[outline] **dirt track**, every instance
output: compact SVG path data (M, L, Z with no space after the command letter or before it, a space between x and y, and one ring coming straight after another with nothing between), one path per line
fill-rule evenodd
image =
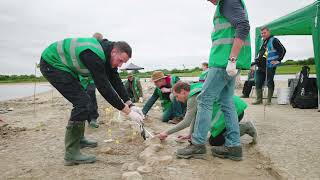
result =
M101 96L98 96L101 126L97 130L93 130L88 127L86 131L87 137L98 140L99 146L94 149L85 149L81 152L97 155L98 162L92 164L69 167L63 166L64 144L64 134L67 121L72 106L62 97L55 91L53 101L51 100L51 91L37 96L36 113L33 112L32 98L26 98L18 100L13 100L0 103L0 107L9 106L14 108L14 111L1 115L0 118L6 121L10 125L0 129L0 133L4 132L7 127L18 127L23 128L14 132L12 131L5 136L1 135L0 144L0 169L1 179L121 179L122 174L124 173L121 169L124 163L140 161L138 157L145 147L141 138L137 132L138 127L129 123L125 117L121 116L122 122L120 123L109 121L117 118L118 113L114 111L105 112L106 107L111 110L109 105L103 100ZM285 179L290 176L290 168L282 168L280 162L275 166L273 160L266 156L265 145L251 146L248 145L250 138L246 136L242 138L245 160L241 162L235 162L212 157L210 153L210 147L206 148L208 152L206 160L193 159L189 160L176 159L174 155L175 150L187 144L177 144L174 140L178 134L169 137L167 141L163 142L164 149L158 153L159 156L166 155L172 156L173 160L168 164L159 164L153 168L152 173L142 174L143 179L259 179ZM149 119L146 123L146 128L154 133L158 132L170 126L169 124L161 123L159 119L160 112L158 108L154 108L149 115ZM272 135L268 135L259 120L255 119L258 128L261 132L260 133L265 140L260 140L260 143L270 143L270 137L275 137ZM254 117L254 113L249 113L244 120L249 120ZM318 171L313 169L311 178L317 176ZM112 142L103 142L111 138L115 140ZM253 111L259 111L259 107L254 107ZM106 152L107 147L111 147L111 151ZM147 87L148 91L147 94L151 92ZM275 149L268 149L272 152ZM281 151L281 149L276 149L276 151ZM300 177L305 177L302 173Z

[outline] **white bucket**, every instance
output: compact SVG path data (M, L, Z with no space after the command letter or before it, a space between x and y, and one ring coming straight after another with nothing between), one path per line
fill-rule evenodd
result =
M290 100L289 99L290 92L290 88L278 88L277 91L277 103L281 105L284 105L289 104Z

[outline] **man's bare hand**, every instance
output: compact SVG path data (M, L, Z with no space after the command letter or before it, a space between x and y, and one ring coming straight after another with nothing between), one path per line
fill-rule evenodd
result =
M162 132L156 136L161 140L165 140L168 136L169 135L165 132Z

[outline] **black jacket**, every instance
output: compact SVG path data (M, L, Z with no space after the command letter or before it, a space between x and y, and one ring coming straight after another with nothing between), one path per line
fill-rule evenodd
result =
M270 36L268 39L264 40L262 45L259 51L258 56L255 60L255 62L251 64L253 65L257 65L261 70L265 70L266 66L266 58L263 57L264 54L267 48L267 44L271 37L273 37L274 36ZM285 55L286 54L286 50L279 40L280 39L274 38L273 42L273 46L276 50L279 56L279 58L274 60L274 61L278 61L281 62Z
M105 39L100 42L100 43L105 53L106 60L105 64L100 57L90 50L86 50L80 53L80 59L90 72L97 88L100 93L111 105L121 111L125 106L124 102L128 101L129 99L128 95L123 85L120 77L117 71L119 68L112 68L110 63L111 57L111 52L114 43Z

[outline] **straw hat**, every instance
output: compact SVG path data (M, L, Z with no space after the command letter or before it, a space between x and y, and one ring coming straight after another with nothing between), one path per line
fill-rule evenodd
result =
M154 82L164 78L166 78L166 77L163 72L159 71L154 71L151 77L152 81Z

